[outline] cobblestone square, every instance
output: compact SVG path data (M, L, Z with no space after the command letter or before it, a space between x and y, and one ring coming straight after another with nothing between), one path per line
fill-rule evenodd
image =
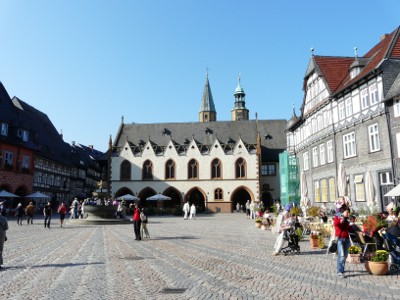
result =
M4 270L0 271L0 299L171 299L400 299L399 275L373 276L366 272L363 264L346 264L346 278L336 278L336 257L326 254L326 250L311 250L308 240L300 241L301 251L299 255L271 256L276 235L270 232L255 228L254 221L246 219L245 214L229 214L199 215L196 220L185 220L179 217L151 217L148 226L152 238L135 242L132 224L116 225L77 225L67 224L61 229L57 215L53 217L51 230L43 226L43 219L37 215L33 225L17 226L15 219L9 219L8 240L5 244L4 257Z

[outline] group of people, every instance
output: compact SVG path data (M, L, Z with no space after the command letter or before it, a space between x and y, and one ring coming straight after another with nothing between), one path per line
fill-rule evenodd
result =
M191 206L189 202L185 202L185 204L183 206L184 220L187 220L189 215L189 219L196 219L196 207L193 202Z
M140 241L144 238L150 238L150 235L147 227L148 221L148 212L146 208L141 208L139 204L140 203L134 203L133 206L134 207L133 212L133 217L132 217L135 236L135 241Z
M253 199L252 201L248 200L247 201L245 204L246 213L246 217L249 219L255 219L260 216L264 213L264 204L261 200L261 202L255 202Z

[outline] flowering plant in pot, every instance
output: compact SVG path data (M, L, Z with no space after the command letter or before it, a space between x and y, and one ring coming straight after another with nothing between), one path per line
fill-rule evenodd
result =
M366 259L365 266L368 272L375 275L383 275L387 273L388 271L388 263L387 261L389 257L389 255L388 251L384 250L378 250L367 256Z
M353 246L350 246L348 250L349 254L359 254L363 251L362 250L359 246L355 245L351 245Z

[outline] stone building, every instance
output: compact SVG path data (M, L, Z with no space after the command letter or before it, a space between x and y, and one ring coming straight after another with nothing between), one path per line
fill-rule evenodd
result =
M244 91L239 81L234 94L235 101L233 110L231 111L232 121L217 121L217 115L209 81L207 76L202 99L198 122L181 123L129 124L122 122L111 148L111 189L113 196L117 197L126 194L132 194L139 197L144 205L153 205L145 201L148 197L158 193L169 196L173 199L156 205L171 209L180 207L183 202L188 201L196 204L198 211L231 212L237 203L244 205L247 200L263 201L266 206L271 206L275 198L279 197L279 155L286 147L285 132L286 120L249 120L249 112L246 107Z
M392 130L400 114L393 112L393 102L395 110L399 99L400 45L399 27L391 33L383 35L378 43L371 48L364 56L359 56L355 47L355 57L321 56L312 54L303 82L304 96L300 117L293 112L293 117L288 121L287 130L288 151L299 159L300 170L305 176L310 198L315 203L327 203L331 208L339 195L338 188L339 180L338 171L340 164L344 166L346 177L346 195L350 197L355 209L369 209L374 207L381 211L390 199L382 196L394 186L393 166L394 152L398 158L397 150L393 151L397 135ZM391 102L392 108L388 109Z

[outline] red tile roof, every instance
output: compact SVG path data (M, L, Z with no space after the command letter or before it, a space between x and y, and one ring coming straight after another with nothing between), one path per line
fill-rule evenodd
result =
M331 93L334 94L339 93L349 86L367 75L379 67L382 61L387 58L398 59L400 58L400 40L399 36L400 32L400 27L399 27L389 34L385 34L379 43L377 44L362 57L370 59L368 63L357 76L351 79L350 76L350 65L354 62L355 58L353 57L334 57L314 56L315 60L319 68L329 87Z

